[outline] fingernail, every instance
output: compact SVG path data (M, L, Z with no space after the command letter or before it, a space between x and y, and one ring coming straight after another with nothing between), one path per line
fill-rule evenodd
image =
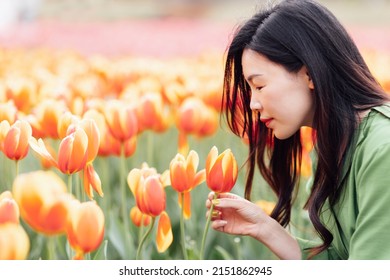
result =
M212 202L213 205L218 205L220 202L220 200L218 199L213 199Z

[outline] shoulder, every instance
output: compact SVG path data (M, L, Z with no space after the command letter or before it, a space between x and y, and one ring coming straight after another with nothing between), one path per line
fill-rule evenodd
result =
M385 145L390 147L390 104L386 104L378 107L373 107L370 112L362 123L360 127L359 126L358 146L362 146L369 149L376 149Z
M383 169L390 166L390 105L383 105L381 106L372 108L371 112L365 118L358 129L356 146L351 150L352 160L352 167L358 175L357 177L365 176L376 173L381 170L383 177Z

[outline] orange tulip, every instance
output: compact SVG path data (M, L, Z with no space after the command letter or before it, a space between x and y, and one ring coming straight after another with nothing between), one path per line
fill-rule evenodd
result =
M102 141L105 141L105 149L106 149L105 153L101 153L102 148L100 152L102 156L107 155L111 155L120 156L121 154L121 150L123 144L124 146L124 155L125 157L129 157L135 153L137 145L137 136L135 136L123 142L121 142L113 137L109 131L108 131L104 140Z
M204 121L203 125L199 131L197 135L198 137L201 136L205 137L206 136L210 136L214 134L217 131L219 123L219 116L216 110L215 110L211 108L208 108L203 111L204 116Z
M186 134L196 134L200 131L203 126L205 105L202 100L196 97L187 97L180 106L177 113L176 120L176 124L179 130L180 131Z
M180 193L185 193L184 202L179 198L179 205L184 208L184 212L185 218L189 218L191 216L190 205L190 191L197 186L202 183L205 179L205 170L203 169L197 172L199 161L199 156L195 151L191 150L186 159L182 154L178 153L175 157L170 164L170 183L173 189Z
M20 215L19 208L16 202L13 198L12 194L10 191L6 191L0 194L0 224L8 222L19 224L19 217Z
M22 120L18 120L12 125L11 125L4 139L3 148L5 155L9 158L13 160L20 160L26 157L28 153L29 147L29 141L32 134L32 129L30 125L27 121Z
M191 150L186 159L182 154L178 153L175 157L170 164L170 181L173 188L178 192L188 192L201 183L205 180L205 170L203 169L198 172L197 173L197 169L199 164L199 156L195 151Z
M85 167L87 161L88 155L88 137L85 131L79 128L74 131L64 138L61 142L59 147L58 158L58 166L61 172L68 174L72 174L77 172L81 170Z
M104 236L104 226L105 222L104 213L95 201L90 201L81 203L75 199L71 204L67 226L67 236L70 244L76 251L75 259L82 259L84 254L94 251L100 246Z
M193 135L197 137L202 137L209 136L213 134L217 131L218 125L218 120L219 116L216 110L205 104L200 98L193 96L186 98L181 104L177 111L176 116L176 125L179 131L179 137L178 142L179 152L183 154L187 153L189 145L188 144L188 135Z
M67 110L65 103L52 99L48 99L41 102L35 109L35 115L31 116L30 117L31 122L34 123L35 129L42 134L44 134L39 136L43 138L47 137L55 139L59 139L58 128L58 123L61 117Z
M146 162L142 163L140 170L139 168L133 168L129 173L127 177L127 182L130 189L132 193L133 193L135 197L136 195L137 190L141 183L141 180L145 180L148 177L153 175L157 175L159 178L161 182L164 187L170 184L169 179L169 177L167 177L167 172L162 173L164 174L159 174L155 168L151 167L150 168Z
M176 122L178 129L182 132L186 134L193 134L199 137L205 136L209 136L213 134L217 131L218 126L218 122L219 116L217 111L204 103L200 98L194 97L187 97L180 106L178 112Z
M168 215L164 210L160 215L158 224L156 241L157 249L159 253L165 252L169 247L173 241L173 237L170 219Z
M142 222L143 227L144 226L148 226L150 224L151 218L151 217L142 213L137 206L133 206L130 211L130 218L135 226L140 227Z
M30 248L30 241L28 236L26 232L23 227L19 224L13 223L4 223L0 225L0 260L23 260L27 259Z
M218 155L218 150L214 145L207 156L206 165L206 183L210 189L217 193L228 192L233 188L237 179L238 171L236 159L230 149L226 149L222 154Z
M160 215L165 209L166 205L166 195L164 189L160 180L157 175L153 175L141 180L140 184L137 189L136 194L136 203L140 210L142 212L153 217Z
M13 101L18 109L18 111L24 112L28 112L31 108L36 102L37 98L37 89L38 85L36 80L31 77L26 76L14 75L9 75L6 79L8 89L6 93L8 100L13 100Z
M123 103L113 101L108 103L105 109L105 115L107 124L110 131L113 136L121 142L129 139L136 135L138 131L138 122L135 110L132 107L124 105Z
M58 137L61 139L65 138L68 134L68 128L72 125L73 125L77 124L80 120L80 118L70 112L70 111L66 111L58 120L57 127Z
M96 122L91 118L85 118L78 122L69 126L67 130L68 135L60 142L58 154L58 161L55 157L55 153L49 150L42 139L36 140L33 136L30 141L30 146L43 158L44 166L55 166L62 172L66 174L73 174L84 169L84 189L89 198L93 198L93 189L102 197L103 193L99 176L95 170L92 163L98 153L100 141L100 134Z
M73 198L67 193L66 185L57 174L51 171L45 171L39 170L27 173L23 173L17 176L14 181L12 191L15 200L19 206L21 217L35 230L50 235L63 233L66 231L66 227L68 211L68 205Z
M150 168L145 162L140 169L134 168L129 173L127 179L128 184L135 197L137 206L140 212L150 217L153 222L151 226L153 226L156 217L160 215L156 244L157 242L157 248L159 252L163 252L169 247L172 242L173 238L171 230L171 225L169 217L165 211L166 205L166 196L164 187L169 184L169 176L168 172L164 172L161 176L154 168ZM137 260L141 251L139 246L137 253ZM151 234L149 230L142 239L145 240L147 234ZM142 248L143 241L139 244ZM131 211L137 211L136 209Z
M23 158L27 155L28 151L28 142L32 134L32 130L31 126L27 121L23 120L18 120L9 127L7 134L4 139L4 150L6 154L9 153L9 157L13 159L19 159Z
M150 92L151 93L146 93L140 96L139 103L140 103L137 108L137 112L139 124L139 130L140 132L145 130L150 129L156 132L164 132L168 128L169 120L169 116L166 114L164 114L164 107L163 100L160 93Z

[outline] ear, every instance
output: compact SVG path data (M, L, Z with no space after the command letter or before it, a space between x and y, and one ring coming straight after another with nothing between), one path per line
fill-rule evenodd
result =
M312 80L310 75L306 67L307 66L303 66L301 70L304 71L307 81L309 89L314 90L314 85L313 80Z
M314 85L313 81L310 76L309 73L306 73L306 74L308 78L308 83L309 89L314 90Z

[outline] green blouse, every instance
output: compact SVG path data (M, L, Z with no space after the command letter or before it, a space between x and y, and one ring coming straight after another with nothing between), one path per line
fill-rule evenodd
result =
M374 260L383 259L390 260L390 105L384 105L373 108L368 115L364 118L359 126L354 143L349 150L342 172L341 180L343 187L340 198L331 211L327 203L323 208L322 221L331 232L333 236L332 244L327 250L318 255L313 259L353 259ZM308 254L304 249L320 243L297 238L301 248L303 258L307 258Z

